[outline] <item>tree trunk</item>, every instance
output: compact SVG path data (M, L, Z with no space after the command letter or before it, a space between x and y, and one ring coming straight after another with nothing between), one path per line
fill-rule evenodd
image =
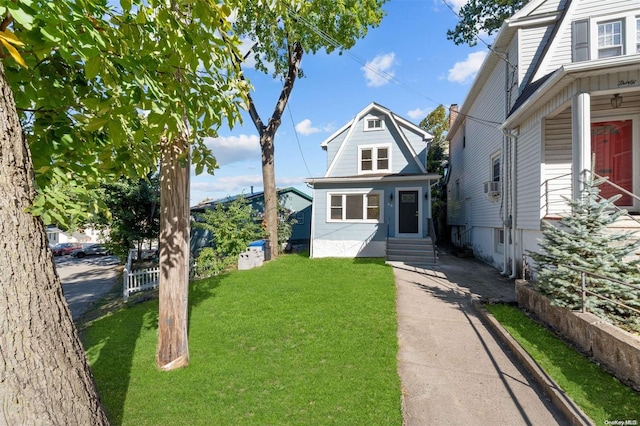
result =
M281 118L288 101L298 75L301 61L304 52L300 43L294 42L289 50L289 69L279 98L268 124L264 125L257 111L253 99L249 94L249 113L260 135L260 141L262 156L262 169L265 204L265 219L267 236L271 242L272 252L272 258L277 258L280 247L278 241L278 198L275 180L274 149L274 143L275 135L281 123Z
M161 211L159 249L160 253L159 302L159 319L158 323L159 337L156 358L158 367L164 370L178 369L189 364L187 324L188 318L189 250L190 219L189 202L189 144L186 136L182 135L170 141L164 140L162 144L161 161Z
M74 425L107 425L108 421L101 405L86 358L66 302L41 220L26 212L35 196L33 166L28 147L19 122L12 93L7 83L3 67L0 62L0 253L0 413L0 424L21 425L67 424Z
M266 233L271 245L271 259L277 259L279 250L278 237L278 202L277 189L275 181L274 150L274 136L269 132L264 132L260 139L262 154L262 171L264 191L264 220L266 224Z

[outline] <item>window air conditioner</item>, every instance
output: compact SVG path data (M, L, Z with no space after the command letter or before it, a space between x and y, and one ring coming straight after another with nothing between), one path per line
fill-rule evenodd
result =
M498 181L488 181L484 183L484 192L487 197L491 197L492 198L496 197L500 195L500 182Z

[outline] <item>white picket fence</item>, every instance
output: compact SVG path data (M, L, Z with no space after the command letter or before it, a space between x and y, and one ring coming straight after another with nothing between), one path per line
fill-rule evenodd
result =
M124 269L123 280L123 296L125 300L129 297L129 295L136 292L156 288L159 283L159 266L132 271L132 263L137 257L137 250L134 249L129 251L127 262Z

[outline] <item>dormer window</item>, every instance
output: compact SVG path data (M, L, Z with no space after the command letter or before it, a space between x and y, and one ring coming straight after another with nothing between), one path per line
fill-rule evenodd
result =
M613 22L598 23L598 58L604 58L623 55L623 44L622 21L611 21Z
M382 145L378 146L364 146L359 148L359 173L367 173L386 172L390 171L390 154L391 150L389 145Z
M365 131L373 131L380 130L384 129L384 123L383 119L376 117L370 117L365 120Z

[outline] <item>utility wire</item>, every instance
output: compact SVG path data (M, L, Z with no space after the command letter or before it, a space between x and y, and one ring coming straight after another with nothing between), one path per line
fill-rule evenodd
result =
M444 103L439 102L409 86L394 76L371 65L350 50L346 49L336 40L316 26L306 18L298 14L288 6L288 12L291 17L301 22L332 46L344 52L353 59L364 67L389 81L395 82L412 93L422 97L438 105L444 105ZM502 123L471 116L467 114L458 113L470 120L493 128L502 124Z
M512 69L517 71L517 66L513 64L506 58L504 54L501 54L494 49L491 44L490 44L479 36L476 32L474 38L486 46L489 51L497 56L501 60L508 64ZM447 0L441 0L445 5L458 19L462 18L449 3Z
M289 113L292 125L296 139L299 150L305 167L307 171L307 175L311 177L311 173L306 161L301 145L293 117L290 106L288 101L287 105L287 109Z

